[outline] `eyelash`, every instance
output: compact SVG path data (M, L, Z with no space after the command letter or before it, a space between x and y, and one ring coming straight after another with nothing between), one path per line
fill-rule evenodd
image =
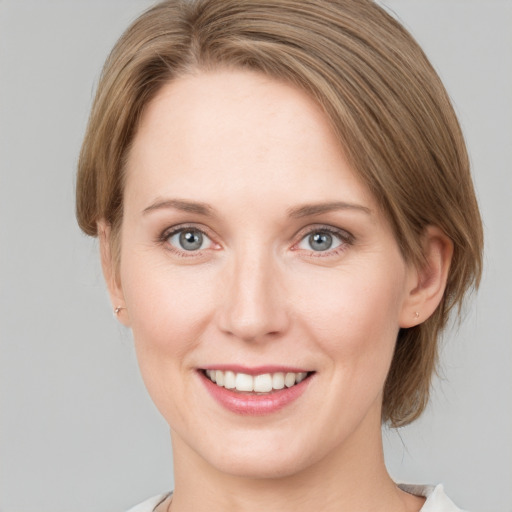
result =
M324 251L316 251L312 250L308 251L308 256L318 258L322 258L335 257L343 252L350 246L354 244L354 236L346 231L326 225L315 225L313 226L309 226L306 230L299 233L299 241L293 245L292 250L300 250L296 248L303 240L315 233L327 233L335 237L340 241L340 245L336 248Z
M298 233L299 240L292 246L291 250L299 250L298 245L309 236L316 233L327 233L340 240L340 245L331 250L321 251L316 251L312 250L308 251L308 256L315 257L333 257L338 255L347 249L347 246L354 245L354 239L353 235L344 230L325 225L313 225ZM157 241L166 247L166 249L176 254L181 257L197 257L203 255L206 249L194 251L181 250L170 244L169 239L175 235L188 230L199 232L208 238L214 244L212 238L205 229L196 225L180 225L164 230Z
M191 225L183 224L185 225L180 225L164 230L158 238L157 242L161 243L165 248L181 257L187 258L190 257L197 257L204 254L204 250L192 251L181 250L170 244L169 239L175 235L188 230L198 232L204 235L210 240L212 240L212 238L204 228L199 227L196 225Z

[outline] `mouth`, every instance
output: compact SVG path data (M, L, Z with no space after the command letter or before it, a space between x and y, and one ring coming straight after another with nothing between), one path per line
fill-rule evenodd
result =
M248 368L231 366L227 367L213 367L198 369L198 373L205 388L212 398L225 409L238 415L253 416L267 415L277 413L298 401L310 386L310 382L314 380L315 371L305 371L299 368L270 367Z
M286 389L295 387L309 377L314 373L305 371L299 372L283 372L263 373L252 375L247 373L216 369L201 370L204 376L218 387L240 393L258 395L268 395Z

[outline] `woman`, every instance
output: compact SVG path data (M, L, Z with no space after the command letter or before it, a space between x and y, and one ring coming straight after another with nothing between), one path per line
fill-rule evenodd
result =
M381 425L402 426L416 419L426 406L437 355L437 340L452 309L460 306L467 290L478 283L481 271L482 230L462 134L444 88L423 53L408 33L380 7L367 0L203 0L163 2L142 15L123 35L105 65L81 153L77 185L77 218L85 233L99 237L104 272L116 317L133 331L138 360L148 391L171 428L175 473L175 492L150 499L135 510L181 511L218 510L377 510L381 511L458 510L439 487L398 487L387 474L382 453Z

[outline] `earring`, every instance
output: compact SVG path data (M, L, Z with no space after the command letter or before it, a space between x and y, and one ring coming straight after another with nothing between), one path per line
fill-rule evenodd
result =
M117 316L121 310L126 309L126 308L121 306L117 306L114 310L114 315L116 315Z
M419 316L419 312L416 312L414 313L415 319L418 319L420 315Z

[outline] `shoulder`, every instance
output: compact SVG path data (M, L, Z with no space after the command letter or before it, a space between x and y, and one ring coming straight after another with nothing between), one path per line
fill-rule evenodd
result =
M417 485L399 484L399 486L402 490L415 495L425 497L426 500L420 512L465 512L456 506L448 497L445 493L442 485L440 484L436 486L428 485Z
M163 501L168 497L169 493L161 494L153 497L143 502L128 510L127 512L153 512L156 507Z

